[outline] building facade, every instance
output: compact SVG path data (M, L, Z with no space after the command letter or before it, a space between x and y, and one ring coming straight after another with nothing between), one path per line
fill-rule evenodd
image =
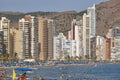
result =
M110 38L106 38L105 41L104 45L105 43L105 49L104 47L105 51L104 56L104 60L109 61L111 58L111 39Z
M90 49L91 51L90 46L90 32L89 19L89 14L88 16L85 12L84 14L83 17L83 49L84 55L84 59L87 59L88 58L90 54Z
M12 46L10 44L11 40L10 42L11 38L10 40L10 20L5 17L2 17L0 21L0 30L4 31L2 32L3 34L3 38L4 44L3 42L4 46L4 49L5 47L4 52L5 53L10 54L11 57L12 52L12 48L11 50Z
M71 58L75 58L76 56L76 50L77 52L76 47L76 40L66 40L65 43L64 50L66 53L65 57L69 57L68 56Z
M53 58L53 37L56 36L56 27L57 23L56 25L56 20L50 19L46 20L49 22L47 22L48 26L47 25L48 29L48 60L54 59Z
M56 60L62 60L60 59L64 60L65 58L66 53L65 52L65 48L64 50L66 38L63 34L64 33L59 33L59 35L55 37L54 36L53 45L54 43L53 50L53 59Z
M3 30L0 30L0 54L3 54L5 51L5 47L4 49L5 46L4 45L3 34Z
M39 34L38 32L39 38L39 55L40 53L39 59L42 60L49 60L53 59L53 37L56 36L56 27L57 23L56 25L56 20L45 17L39 17L38 20L39 30L38 28L39 32L38 30Z
M48 54L48 26L47 22L48 24L47 18L41 17L39 17L38 20L38 26L39 26L38 31L39 33L38 34L39 42L38 40L39 44L39 59L42 60L47 60Z
M87 9L87 13L84 13L83 16L83 47L84 59L95 59L96 55L96 50L95 52L96 48L96 42L95 44L96 40L96 16L95 9L95 5L92 6L94 7L90 7Z
M111 60L114 61L120 60L120 28L118 27L112 29L112 33L111 46Z
M70 33L68 35L68 39L72 41L73 40L77 41L76 42L76 54L75 52L76 57L80 57L81 56L82 58L83 54L82 48L83 50L82 45L82 20L78 20L74 19L73 20L71 24L71 30L67 33Z
M12 28L11 33L13 37L12 41L13 39L13 51L14 55L13 55L14 57L15 53L17 53L17 57L20 61L21 60L25 59L25 55L24 51L23 47L24 49L23 43L24 45L23 41L24 43L23 39L24 41L23 36L23 31L15 29L13 29Z
M36 21L35 17L28 15L25 16L25 17L19 20L19 30L22 31L23 39L23 54L25 55L25 59L28 58L38 59L38 32L37 19Z
M104 60L104 52L105 54L104 49L104 37L100 36L97 36L96 39L96 60L100 61L103 60Z
M96 14L95 3L93 6L88 8L87 11L88 16L89 14L89 21L90 33L90 37L95 37L96 35Z
M25 58L30 58L31 57L31 53L30 48L31 50L31 43L30 45L31 41L30 43L31 35L30 37L31 34L29 21L23 18L19 20L19 30L22 31L23 31L23 47L24 51L23 49L24 53L23 53L25 56Z

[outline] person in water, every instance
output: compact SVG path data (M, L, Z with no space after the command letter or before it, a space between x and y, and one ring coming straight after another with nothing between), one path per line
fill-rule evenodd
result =
M40 75L40 80L44 80L42 75L41 77Z
M26 72L22 74L17 80L26 80Z

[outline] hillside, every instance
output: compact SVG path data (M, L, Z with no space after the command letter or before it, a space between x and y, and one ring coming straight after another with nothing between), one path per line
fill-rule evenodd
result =
M36 17L39 16L43 16L48 17L54 19L58 20L57 21L57 25L59 26L56 27L57 33L62 32L63 32L66 36L69 29L70 31L71 20L72 22L73 18L77 18L76 17L77 12L73 11L58 12L43 12L39 11L41 12L35 12L25 13L11 12L0 12L0 17L4 16L11 20L11 26L13 27L17 27L18 25L18 20L25 16L25 15L29 15L36 16Z
M106 35L107 32L109 28L116 27L120 27L120 0L109 0L109 1L102 3L96 6L97 10L97 31L98 33L96 34L102 35Z

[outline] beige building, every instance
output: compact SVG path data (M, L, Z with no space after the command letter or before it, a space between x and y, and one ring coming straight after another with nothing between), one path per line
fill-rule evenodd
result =
M23 46L23 34L22 36L23 32L21 31L16 29L12 29L11 31L13 38L13 53L17 53L17 58L20 60L24 59L24 52L23 49L24 51Z
M40 53L39 58L41 60L47 60L48 54L48 30L47 26L48 26L47 22L47 18L39 17L38 18L38 26L39 26L38 30L39 34L38 32L38 37L39 41L38 39L39 45L39 53L40 51L39 55Z
M56 28L55 30L56 24L56 20L45 18L47 17L39 17L38 19L38 23L39 29L38 30L39 34L38 32L39 39L39 43L40 49L39 48L40 56L40 60L49 60L53 59L53 38L56 34Z
M50 19L48 19L48 60L54 59L53 58L53 38L56 34L56 28L55 28L57 24L56 25L56 20Z

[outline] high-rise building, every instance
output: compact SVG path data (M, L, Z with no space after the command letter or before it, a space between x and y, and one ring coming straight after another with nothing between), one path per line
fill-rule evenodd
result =
M105 54L104 49L104 37L100 36L97 36L96 39L96 60L100 61L103 60L104 60L104 52Z
M3 54L5 51L5 47L4 49L5 46L4 45L3 34L3 30L0 30L0 54Z
M49 19L45 17L40 17L38 18L39 30L38 28L39 32L38 30L39 34L38 32L39 38L39 44L40 50L39 48L40 56L40 60L49 60L53 59L53 38L56 34L56 27L55 29L56 25L56 20L52 19Z
M38 23L39 29L38 30L39 34L38 32L39 44L39 50L40 54L39 52L40 56L39 55L40 58L38 59L43 60L47 60L48 54L48 26L47 22L48 24L47 18L41 17L39 17L38 19Z
M87 11L88 16L89 14L89 21L90 33L90 37L95 37L96 35L96 16L95 3L93 6L88 8Z
M81 56L82 58L82 52L83 54L82 49L82 20L78 20L74 19L73 20L71 24L71 31L69 31L69 33L68 37L69 35L68 39L71 40L75 40L76 42L76 51L75 55L78 57L80 57Z
M83 18L83 46L84 58L87 59L95 59L96 55L95 53L96 53L95 49L96 51L95 47L96 49L96 16L95 9L95 5L92 6L94 7L90 7L87 9L87 13L88 14L84 13Z
M64 48L65 54L66 52L65 57L75 58L76 56L76 40L66 40L65 43Z
M0 30L4 31L3 32L3 38L4 44L3 42L5 50L4 53L6 53L10 54L10 57L12 53L12 49L10 48L12 48L10 44L10 39L11 41L10 36L10 20L5 17L2 17L0 21Z
M23 47L24 51L23 49L24 52L23 52L25 56L25 58L29 58L38 59L38 30L37 21L35 17L28 15L26 15L25 18L20 19L19 22L19 30L22 31L23 37Z
M54 41L53 44L54 44L53 51L54 51L53 54L53 59L56 60L60 60L65 58L65 48L64 50L66 38L63 34L64 33L59 33L59 35L53 38L55 39L52 41Z
M31 55L33 59L39 59L38 46L38 19L36 17L32 16L30 16L31 18L30 25L31 23Z
M91 39L90 37L90 50L91 48L89 58L95 60L96 58L96 37L92 37Z
M63 33L59 33L59 35L54 37L54 40L53 45L54 43L53 50L54 53L53 54L53 59L56 60L65 60L67 58L75 58L76 56L76 50L77 52L76 47L76 40L67 40L65 36L64 37Z
M14 55L13 56L17 53L17 57L20 61L21 60L25 59L24 49L22 48L24 48L23 44L24 46L24 42L23 39L24 41L23 36L23 31L15 29L12 29L11 33L13 37L12 41L13 39L13 51Z
M72 23L71 21L71 30L67 33L69 33L68 38L68 39L73 40L75 40L75 29L76 23L76 19L73 19Z
M19 20L19 30L23 31L23 44L24 42L23 46L24 48L23 49L25 50L22 50L26 52L24 52L25 58L30 58L31 56L31 50L30 52L31 46L31 41L30 43L31 38L31 34L30 27L31 29L29 21L23 18Z
M48 29L48 60L53 59L53 38L56 34L56 27L55 29L56 25L56 20L50 19L46 20L49 22L47 22L48 26L47 25Z
M83 19L83 47L84 57L85 59L89 57L90 53L90 49L91 51L90 46L90 32L89 19L89 15L88 15L85 13L84 12Z

